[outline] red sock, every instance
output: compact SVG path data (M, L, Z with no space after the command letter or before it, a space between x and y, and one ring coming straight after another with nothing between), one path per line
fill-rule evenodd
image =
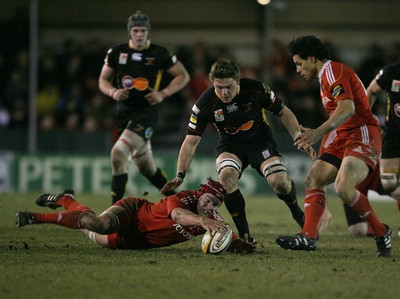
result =
M74 197L67 195L65 195L58 199L56 203L60 206L64 208L68 211L74 210L78 210L85 209L83 208L90 209L77 202L74 198Z
M79 223L80 219L83 214L90 213L94 213L89 209L87 210L77 210L65 212L49 213L34 213L34 221L36 224L43 223L50 223L60 225L69 228L76 229L80 228Z
M349 204L350 207L364 219L370 225L375 236L380 236L384 235L386 231L386 227L382 224L376 215L369 202L365 195L356 190L356 193L353 199Z
M326 200L325 192L319 189L315 188L306 191L305 201L304 205L305 217L305 222L304 226L302 230L302 234L310 237L311 238L316 238L317 236L319 223L325 208L325 198Z
M60 225L66 227L75 229L79 228L79 221L82 215L86 213L90 213L94 214L94 212L88 207L77 202L73 197L69 196L64 196L57 200L57 204L65 208L68 212L44 213L34 213L34 223L51 223Z

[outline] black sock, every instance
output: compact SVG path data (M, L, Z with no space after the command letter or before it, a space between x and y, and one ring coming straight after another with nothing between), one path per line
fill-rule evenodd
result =
M157 170L154 175L150 176L152 177L147 177L147 178L154 186L160 190L167 182L167 178L165 174L161 169L157 168ZM165 193L163 194L167 196L168 196L176 193L172 190Z
M299 206L297 201L296 188L295 184L292 180L291 191L287 194L285 195L281 194L277 194L278 198L279 198L286 203L286 204L289 208L294 219L295 218L300 217L304 214L300 207Z
M225 200L225 205L233 220L235 224L238 231L240 237L243 238L246 233L248 234L249 238L251 237L248 224L246 217L245 206L245 202L244 198L239 189L231 193L226 195Z
M112 175L111 188L112 203L114 203L121 199L122 199L123 195L124 195L128 179L128 175L126 174L127 173L119 175L113 176Z

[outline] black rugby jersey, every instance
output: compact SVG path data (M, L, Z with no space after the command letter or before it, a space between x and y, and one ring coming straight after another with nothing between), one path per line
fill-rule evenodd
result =
M125 101L121 101L117 102L117 111L136 109L141 107L149 109L151 105L147 101L144 96L150 92L149 88L159 91L162 79L163 73L170 68L177 62L177 58L164 47L154 44L150 44L145 50L135 50L129 46L129 43L123 43L109 49L105 58L105 64L114 69L115 73L115 81L117 88L126 88L130 90L129 98Z
M188 126L188 135L196 135L201 136L209 123L213 124L221 137L228 138L234 142L243 143L254 141L261 137L265 136L265 132L271 129L267 121L265 109L277 115L282 111L284 104L274 93L268 86L261 82L252 79L242 78L239 85L239 92L233 100L227 104L223 103L217 96L213 86L203 93L192 108L192 112Z
M376 79L377 82L380 87L385 90L388 95L386 123L386 128L393 128L400 129L400 63L395 63L384 67L377 76Z

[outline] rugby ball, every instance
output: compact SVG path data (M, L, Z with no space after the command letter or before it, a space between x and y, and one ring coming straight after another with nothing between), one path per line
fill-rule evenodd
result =
M201 244L202 252L205 254L217 254L221 253L227 249L231 243L232 241L232 230L230 226L226 225L228 229L227 231L223 233L216 231L206 232L203 237L202 240Z

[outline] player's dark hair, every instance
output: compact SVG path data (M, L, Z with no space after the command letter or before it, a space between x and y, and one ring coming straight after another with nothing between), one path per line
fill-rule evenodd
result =
M292 56L297 55L302 59L306 59L311 56L315 57L319 60L323 60L331 58L328 50L327 46L322 43L321 40L314 36L308 35L310 36L302 36L295 39L290 42L287 46L292 55Z
M136 26L145 27L149 30L151 29L151 26L149 17L141 12L140 10L139 10L129 17L127 22L127 26L128 34L132 28Z
M221 59L216 62L212 65L211 70L209 74L209 79L214 82L214 79L221 79L232 78L236 81L240 81L240 72L239 68L235 62L225 59Z

